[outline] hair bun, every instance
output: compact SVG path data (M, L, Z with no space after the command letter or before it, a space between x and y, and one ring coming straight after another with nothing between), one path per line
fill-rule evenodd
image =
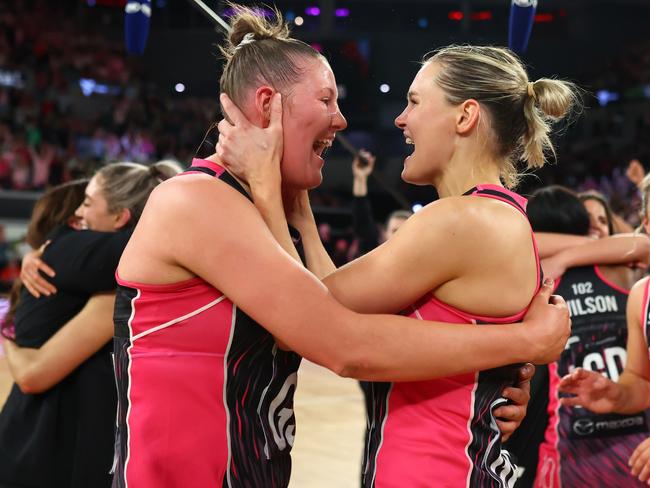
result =
M229 23L231 29L227 37L227 42L225 46L221 46L220 49L226 60L230 59L234 54L238 48L255 41L261 41L267 39L289 39L289 29L287 24L283 20L281 12L276 8L273 10L275 18L274 22L269 21L259 12L255 9L248 7L232 3L226 4L234 11Z

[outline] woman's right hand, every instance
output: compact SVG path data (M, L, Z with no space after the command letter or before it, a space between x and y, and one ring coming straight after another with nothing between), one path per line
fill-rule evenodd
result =
M226 94L221 94L220 99L226 118L218 123L219 138L216 148L217 154L228 170L250 185L252 191L269 188L274 192L278 191L281 180L280 163L283 151L282 112L281 95L277 91L270 100L270 119L267 128L259 127L251 123Z
M589 410L595 413L608 413L614 411L621 393L620 386L616 383L607 378L600 373L581 368L577 368L571 373L563 377L558 386L558 390L562 393L571 394L571 397L564 397L560 399L562 405L570 407L580 406Z
M37 298L42 295L49 296L58 292L56 287L42 276L40 271L48 276L54 277L56 273L52 268L42 261L41 257L45 248L49 243L49 241L38 249L29 252L23 258L21 266L20 278L23 284L30 294Z
M555 361L562 353L571 332L571 323L567 306L563 298L557 295L552 295L553 287L553 280L546 279L537 295L533 299L523 321L525 339L531 353L529 361L535 364L545 364Z

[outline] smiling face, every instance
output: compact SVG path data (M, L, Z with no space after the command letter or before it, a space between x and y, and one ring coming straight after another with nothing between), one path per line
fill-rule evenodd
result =
M121 226L119 219L119 214L109 212L108 203L101 188L101 178L96 175L91 179L86 188L84 200L75 213L75 217L79 218L78 225L79 228L103 232L116 232Z
M348 124L340 111L337 102L338 92L333 72L327 62L321 58L302 59L297 64L304 70L300 81L290 87L283 109L284 150L282 162L283 187L294 189L307 189L317 187L322 181L321 170L324 164L322 156L327 147L331 146L337 132L346 128Z
M413 146L413 153L405 159L402 174L402 180L415 184L432 184L445 169L453 154L456 131L456 112L455 107L446 101L444 92L434 81L437 74L441 69L440 65L434 62L429 62L422 67L414 79L410 87L407 98L407 105L403 112L395 119L395 125L403 131L406 143Z
M606 210L600 202L592 198L584 200L583 204L589 214L590 223L589 234L592 237L600 239L610 235L609 228L609 222Z

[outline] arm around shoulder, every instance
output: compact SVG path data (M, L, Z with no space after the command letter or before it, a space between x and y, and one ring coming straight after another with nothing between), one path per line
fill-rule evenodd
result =
M297 353L342 375L372 380L412 380L446 376L539 358L528 346L527 334L516 324L492 327L424 322L392 315L362 315L344 308L317 279L280 248L252 203L228 186L197 180L192 189L193 205L200 205L202 212L193 212L191 206L178 196L170 196L159 210L165 209L166 220L173 222L175 236L165 244L167 254L165 259L198 275L218 289L252 318Z
M337 299L347 307L361 313L399 313L426 294L448 281L458 277L464 264L464 257L470 253L473 239L467 238L466 231L472 229L467 223L467 210L449 198L430 204L404 222L397 234L367 254L343 266L325 278L324 282Z

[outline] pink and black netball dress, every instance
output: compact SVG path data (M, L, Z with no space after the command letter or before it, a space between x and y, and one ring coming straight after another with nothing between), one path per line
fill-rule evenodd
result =
M369 414L369 439L365 456L364 487L427 487L431 486L470 487L509 487L515 484L515 467L507 451L502 450L500 432L492 411L507 402L501 395L503 388L516 382L518 366L507 367L427 381L372 384L372 408ZM523 319L526 309L511 317L482 317L464 312L442 302L429 293L407 311L413 318L462 324L501 323L513 323ZM497 185L479 185L465 194L499 200L515 208L525 215L526 199ZM538 281L542 278L536 246L531 232L531 237L536 256ZM498 300L498 289L494 297Z
M118 385L118 436L114 487L284 487L288 484L291 467L290 453L295 433L293 401L300 358L296 353L279 350L271 334L249 317L222 293L200 278L167 285L152 285L129 282L118 278L118 292L115 313L115 366ZM245 191L223 168L209 161L195 159L188 173L202 172L218 178L246 195ZM219 267L218 261L205 265Z

